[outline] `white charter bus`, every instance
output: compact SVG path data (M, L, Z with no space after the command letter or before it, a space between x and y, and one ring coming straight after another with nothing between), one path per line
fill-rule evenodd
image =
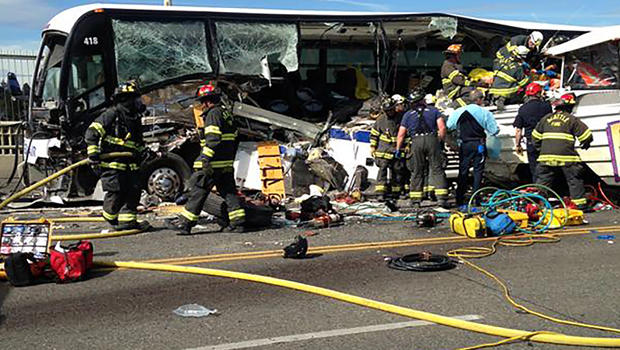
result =
M55 15L44 28L29 100L28 126L30 138L42 140L57 140L43 157L28 160L30 178L56 170L85 157L84 131L103 109L110 105L111 95L117 83L130 79L139 79L149 115L144 118L146 139L167 153L164 157L143 168L147 191L163 199L173 199L181 191L191 172L191 165L200 150L194 130L192 98L198 84L207 79L216 79L224 84L229 100L243 106L252 105L239 118L243 139L250 140L273 138L289 141L312 138L322 129L316 125L326 122L330 114L344 123L364 108L364 101L373 95L405 93L423 81L430 93L441 87L439 72L443 59L442 51L451 43L458 42L464 45L463 63L468 68L480 67L491 69L495 52L512 36L538 30L554 43L569 40L587 32L591 28L524 22L489 20L439 13L393 13L302 11L104 4L91 4L72 8ZM49 189L59 191L64 197L92 195L97 179L86 166L67 179L63 179ZM513 113L502 117L505 124L510 124ZM508 161L520 163L513 155Z

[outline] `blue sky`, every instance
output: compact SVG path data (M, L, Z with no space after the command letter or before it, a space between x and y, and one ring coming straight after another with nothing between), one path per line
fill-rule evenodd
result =
M209 6L220 7L256 7L280 9L343 10L354 11L444 12L487 18L504 19L591 26L620 25L620 0L605 0L523 1L443 0L430 1L410 0L314 0L310 1L272 0L264 0L259 2L247 0L173 0L173 5ZM0 49L20 49L33 50L37 48L40 37L40 31L50 18L64 9L78 5L92 3L93 1L70 0L62 1L20 0L0 0L0 7L2 14L0 21ZM164 0L135 1L105 1L111 3L162 4Z

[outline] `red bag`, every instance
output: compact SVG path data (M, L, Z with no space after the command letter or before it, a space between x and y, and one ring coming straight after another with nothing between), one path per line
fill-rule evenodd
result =
M76 244L65 247L58 245L50 251L50 265L52 269L56 274L60 282L66 282L77 281L85 278L87 271L93 266L93 245L88 241L81 241Z

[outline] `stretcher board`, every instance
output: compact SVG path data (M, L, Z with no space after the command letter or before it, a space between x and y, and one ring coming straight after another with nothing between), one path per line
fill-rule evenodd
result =
M262 184L262 193L270 198L281 200L285 198L285 191L284 174L279 146L277 142L271 141L266 142L260 142L257 147L260 172L260 177Z
M614 174L615 181L620 182L620 125L620 120L608 123L607 128L607 135L609 143L608 142L611 157Z
M7 255L18 252L38 254L45 254L49 252L50 240L52 233L52 223L46 219L32 220L16 220L12 218L8 218L0 224L0 255Z

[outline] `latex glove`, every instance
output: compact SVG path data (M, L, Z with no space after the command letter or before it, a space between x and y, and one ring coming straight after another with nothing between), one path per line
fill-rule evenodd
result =
M394 159L401 159L402 157L402 151L400 150L396 150L394 153Z
M527 70L531 68L531 66L526 62L522 62L522 66L524 70Z
M95 154L91 154L88 156L89 164L94 165L98 165L101 163L100 154L98 153L93 153Z

